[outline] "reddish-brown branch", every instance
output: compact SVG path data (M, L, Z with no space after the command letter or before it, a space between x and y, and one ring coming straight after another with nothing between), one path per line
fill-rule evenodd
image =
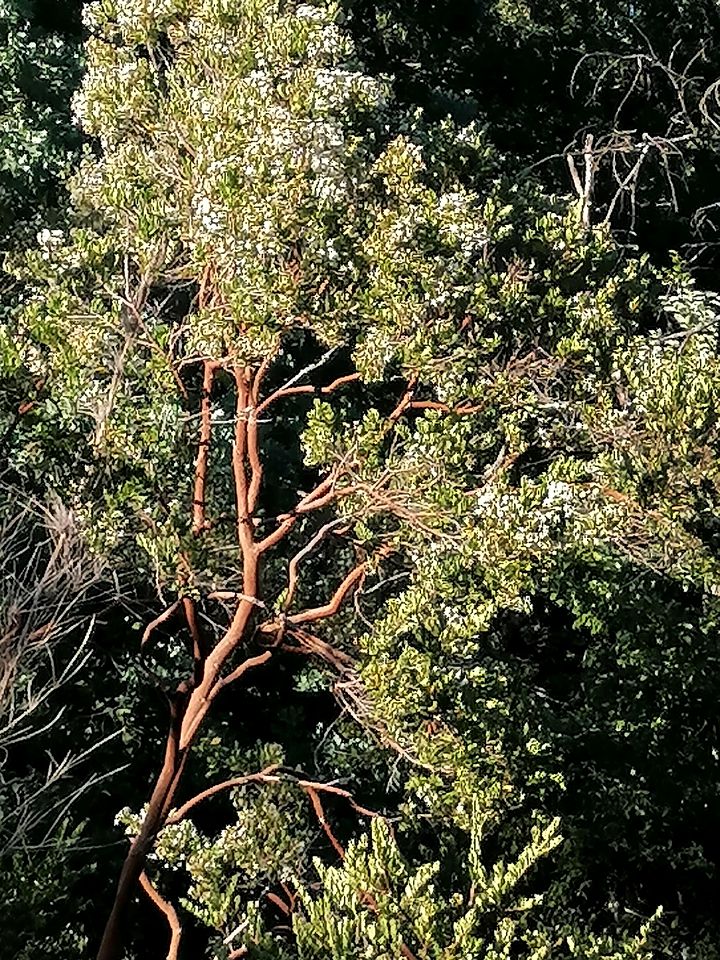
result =
M290 908L290 913L294 912L297 900L297 896L288 886L285 882L281 882L281 886L284 892L288 899L288 903Z
M200 436L195 471L195 477L193 497L193 516L192 529L194 534L198 534L208 527L205 511L206 484L212 426L211 421L212 405L211 398L216 370L220 365L216 361L206 360L203 367L203 382L200 421Z
M305 610L287 617L287 621L295 625L312 622L334 616L338 611L343 602L348 595L359 583L365 575L367 563L361 563L349 573L338 588L329 602L322 606Z
M272 656L271 651L266 651L261 654L247 659L224 678L218 679L209 698L211 700L215 698L223 688L239 679L249 670L255 667L265 664Z
M360 485L355 485L331 490L327 493L314 499L310 502L306 503L301 503L296 509L295 513L299 515L321 509L336 500L346 496L350 496L362 489Z
M262 555L283 540L297 522L297 517L293 516L285 516L277 528L256 544L256 548L258 555Z
M289 563L287 594L282 608L286 611L290 608L297 587L299 563L327 536L342 523L346 522L345 518L336 518L336 519L324 525L306 545L297 553L292 558Z
M272 892L266 893L266 898L272 903L287 917L289 917L291 913L291 908L276 894Z
M238 541L242 550L244 561L247 562L247 558L253 550L253 534L249 506L249 491L246 464L248 449L248 408L249 394L245 371L235 367L233 371L237 389L235 438L232 457L236 499Z
M259 451L259 426L255 410L251 409L248 414L247 432L248 436L248 454L251 471L251 479L248 494L248 515L252 516L256 509L263 476L263 469Z
M360 379L360 374L356 372L336 378L333 382L326 386L322 387L316 387L312 385L292 386L278 389L261 403L257 408L257 414L259 415L265 411L270 405L279 399L297 395L317 394L328 395L332 393L340 387L348 383L355 382Z
M263 362L254 379L250 370L246 368L245 377L248 406L246 411L247 423L248 456L251 473L251 478L248 493L248 502L247 509L248 515L252 516L256 509L263 478L263 468L259 450L259 429L257 401L261 385L272 358L268 355Z
M208 692L195 703L192 698L182 731L180 743L181 749L186 749L192 741L198 728L202 722L211 703L224 687L237 680L253 667L264 665L272 656L272 652L268 650L257 656L248 658L226 677L219 679L215 677L214 682L209 685Z
M192 641L192 651L195 679L197 683L202 676L202 668L205 654L203 641L197 620L194 600L189 597L184 597L182 601L185 614L186 620Z
M194 738L218 692L250 669L265 663L272 655L270 651L248 658L223 678L221 672L250 630L253 615L259 604L259 563L261 554L279 542L289 531L300 513L319 507L329 495L335 496L334 485L338 477L335 471L299 502L295 512L275 531L259 543L255 542L253 516L262 477L258 448L256 399L260 386L260 372L253 381L249 369L236 367L232 371L236 386L236 419L232 464L237 513L237 535L243 563L242 593L237 595L238 603L228 628L212 650L205 656L191 601L183 602L196 656L194 675L181 683L171 701L171 721L165 747L165 757L138 834L132 842L121 871L115 898L96 960L119 960L122 950L122 936L126 910L138 883L143 881L146 860L158 834L166 825ZM193 512L193 528L199 533L205 526L205 490L211 422L210 394L215 366L206 365L205 370L200 445L196 467ZM327 605L295 615L292 619L296 625L332 615L364 574L364 563L350 573ZM178 608L179 601L146 629L145 639ZM205 302L211 279L209 267L203 278L201 300ZM332 388L348 380L341 378Z
M116 895L105 928L96 960L116 960L120 957L122 948L122 932L126 908L144 869L147 856L151 849L156 835L163 824L164 811L168 801L172 799L173 785L177 783L176 775L183 765L178 746L181 704L173 702L171 710L171 723L166 745L164 762L148 805L146 813L138 835L133 839L119 877Z
M119 960L122 949L122 936L125 914L158 832L163 828L186 763L188 751L199 727L210 707L221 670L246 635L256 603L242 598L224 635L209 653L195 677L181 684L172 705L172 717L166 743L165 758L138 835L132 842L121 871L115 898L97 956L97 960ZM258 557L254 547L254 538L247 511L247 422L245 414L248 404L248 391L244 372L236 370L237 396L237 414L233 466L238 512L238 538L243 557L243 592L246 598L256 598L259 586ZM236 678L240 672L232 671ZM262 662L269 658L265 653Z
M388 420L391 424L397 421L403 413L412 399L417 385L418 375L414 375L409 378L405 391L394 409L389 416Z
M315 813L322 828L329 840L335 850L343 860L345 856L345 850L334 835L327 821L319 795L313 786L307 785L304 789L311 801Z
M174 908L157 890L148 878L147 873L143 870L140 875L139 882L142 888L152 902L164 915L170 929L171 937L166 960L177 960L182 933L182 929L177 913Z
M210 787L196 795L167 817L166 825L172 825L180 822L185 818L192 808L204 800L222 791L242 786L254 782L266 781L279 768L279 764L273 764L256 773L228 780Z
M194 601L189 597L184 597L182 601L188 628L192 639L193 647L193 657L195 661L201 660L203 655L203 646L202 639L197 621Z
M382 815L358 804L349 791L334 785L298 778L288 773L281 772L278 764L272 765L257 773L229 779L205 789L187 801L174 812L169 814L166 821L167 826L176 824L182 821L195 806L218 793L252 783L281 783L285 782L294 783L303 790L311 789L317 792L331 794L347 800L352 808L361 815L371 818L381 817Z
M322 828L334 849L341 859L345 860L345 850L333 833L327 820L318 792L314 785L306 784L304 788L310 799L315 813ZM405 943L400 943L400 955L407 960L418 960ZM365 899L373 913L378 913L377 901L371 893L365 893Z
M263 360L253 381L251 395L253 406L257 408L258 406L260 390L265 377L274 359L274 355L270 351Z
M180 599L171 605L162 613L148 624L143 633L141 640L141 651L145 646L155 629L170 619L179 608L180 604Z
M406 960L418 960L414 953L403 943L401 943L400 948L400 952L402 957Z
M277 519L281 522L277 529L255 545L256 552L258 556L262 555L282 540L289 532L297 521L297 515L308 510L313 509L313 505L329 491L331 492L335 481L335 475L333 472L312 491L301 499L291 514L283 515Z

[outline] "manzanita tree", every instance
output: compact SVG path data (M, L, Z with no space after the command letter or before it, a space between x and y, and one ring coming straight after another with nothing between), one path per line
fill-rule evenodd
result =
M2 337L2 364L42 377L46 397L23 421L14 452L17 468L32 472L51 444L56 454L44 481L62 484L90 544L153 583L164 606L143 633L140 656L159 656L158 675L169 685L170 721L158 778L141 819L124 816L133 833L98 960L120 957L124 913L140 883L170 920L177 952L180 921L147 875L147 857L202 799L249 782L277 782L277 767L237 777L179 803L188 757L214 705L287 651L305 652L346 675L339 690L350 710L408 762L405 812L468 834L511 793L543 805L562 776L549 762L545 715L497 654L508 618L530 616L537 598L550 597L578 623L604 629L589 583L634 577L648 570L701 593L711 616L719 569L702 527L717 492L715 314L678 271L661 276L642 260L623 259L604 230L588 230L576 206L498 178L492 152L476 129L428 124L394 106L388 85L361 72L335 5L253 0L99 0L86 7L88 72L75 109L94 144L73 184L74 220L68 234L53 235L16 270L34 289L15 331ZM459 947L422 939L423 923L401 936L404 956L457 956ZM473 956L507 956L513 936L475 937L472 892L467 923ZM681 438L674 466L658 470L659 438L670 428ZM340 788L295 776L324 823L319 794ZM538 836L527 865L553 845L551 834Z

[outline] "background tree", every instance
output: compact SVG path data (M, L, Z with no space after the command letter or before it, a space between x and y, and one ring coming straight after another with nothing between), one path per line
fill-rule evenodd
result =
M23 292L3 266L6 255L36 242L38 233L42 244L51 243L54 230L62 220L66 200L64 183L78 155L80 134L70 121L70 98L80 76L80 2L53 3L4 0L0 5L0 80L3 90L3 102L0 114L0 290L0 338L9 313L16 305ZM7 356L0 373L2 400L0 415L0 458L4 458L6 439L27 406L35 401L40 384L24 376Z
M608 1L576 3L496 0L450 5L441 3L350 0L351 30L371 70L392 71L400 98L442 117L449 111L465 121L476 118L486 124L511 177L539 176L550 190L587 193L595 224L609 218L620 238L663 260L671 250L682 249L705 284L714 289L717 251L717 81L720 76L718 7L714 0L689 3ZM566 163L573 156L580 176L577 185Z
M69 121L69 98L79 78L79 3L52 4L26 3L21 0L4 0L0 12L0 68L4 92L0 145L2 161L0 187L0 228L4 254L9 239L28 220L37 228L57 204L63 180L67 175L78 138Z

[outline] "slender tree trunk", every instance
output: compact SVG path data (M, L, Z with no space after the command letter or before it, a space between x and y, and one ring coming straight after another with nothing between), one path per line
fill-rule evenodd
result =
M181 755L175 751L175 757L167 758L156 784L140 831L132 842L121 871L112 908L106 924L96 960L120 960L123 938L122 934L124 923L131 898L138 887L140 877L145 867L148 854L151 850L156 836L167 817L185 760L186 752ZM170 736L176 737L172 730Z

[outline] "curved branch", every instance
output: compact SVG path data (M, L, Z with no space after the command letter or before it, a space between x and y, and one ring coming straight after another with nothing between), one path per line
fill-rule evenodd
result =
M286 598L282 607L286 611L290 608L296 590L298 577L298 568L300 561L306 557L329 533L342 524L347 523L347 518L340 517L324 525L315 535L298 553L294 555L290 561L288 571L288 585Z
M142 888L152 902L164 915L170 929L171 937L166 960L177 960L182 934L182 930L176 909L156 890L144 869L140 874L139 881Z
M309 609L287 617L287 622L295 625L312 622L330 617L336 614L345 599L363 578L368 564L364 562L353 569L342 582L329 602L322 606Z
M332 794L347 800L355 811L364 816L372 818L377 818L383 815L357 804L350 792L332 784L326 784L295 777L282 771L280 764L274 764L256 773L230 779L214 785L197 794L168 816L165 825L170 826L181 822L196 805L220 792L253 783L280 783L285 782L294 783L302 789Z
M194 806L206 799L222 791L242 786L254 782L266 782L271 775L280 768L280 764L273 764L256 773L228 780L212 786L197 794L174 812L169 815L166 821L166 826L174 825L183 820Z
M196 732L203 720L212 702L222 689L241 677L246 672L254 667L264 665L272 656L272 652L268 650L257 656L248 658L227 676L210 682L207 692L203 695L201 686L197 687L191 700L181 732L180 749L185 750L192 742ZM227 658L228 654L221 662L221 665Z
M225 677L218 680L208 698L211 702L223 688L241 677L249 670L257 666L261 666L269 660L272 655L271 651L266 651L261 654L247 659L230 673Z
M313 509L316 502L329 492L331 493L336 478L334 471L312 491L301 499L291 513L282 515L277 518L280 522L280 526L261 541L255 545L255 549L258 556L266 552L283 539L296 523L299 514Z
M269 405L279 399L284 398L289 396L307 394L314 395L318 394L323 395L328 395L332 393L340 387L348 383L358 381L361 376L357 373L341 376L327 386L321 387L317 387L313 385L307 385L290 387L278 390L264 401L258 408L258 414L266 410Z
M140 647L142 651L155 629L163 623L169 620L179 608L181 601L177 600L162 613L157 617L147 624L142 636Z

